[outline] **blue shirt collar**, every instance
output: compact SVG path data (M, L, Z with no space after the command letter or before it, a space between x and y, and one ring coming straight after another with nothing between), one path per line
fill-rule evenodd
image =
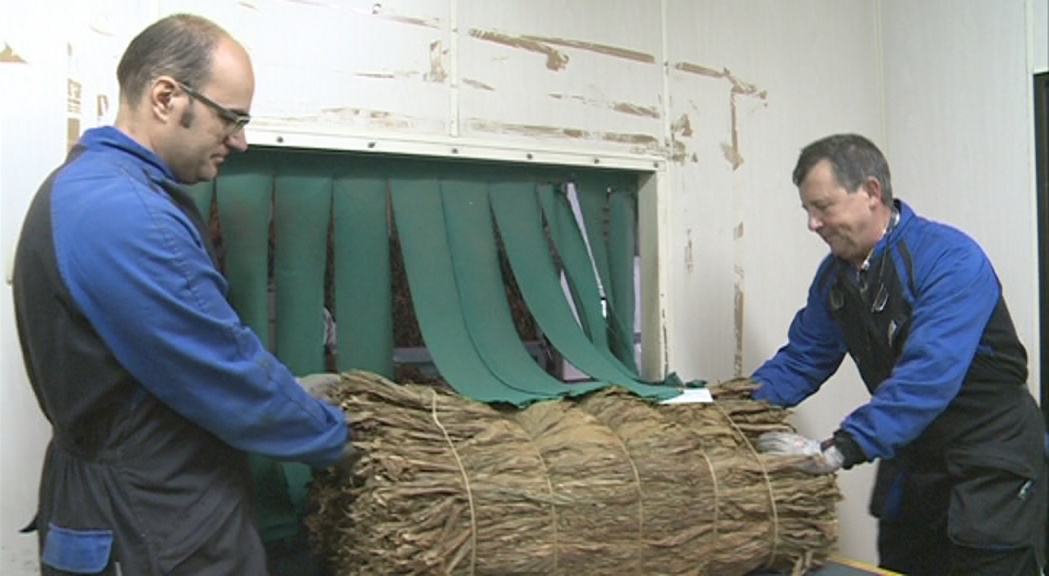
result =
M137 160L150 177L159 180L165 179L178 182L165 162L152 151L133 139L129 135L113 126L105 126L86 130L78 143L90 150L104 148L119 150Z

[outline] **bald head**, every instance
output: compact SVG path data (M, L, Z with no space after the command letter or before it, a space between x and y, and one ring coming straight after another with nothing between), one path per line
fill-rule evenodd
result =
M213 22L198 16L186 14L175 14L159 20L145 29L132 40L122 57L117 69L117 75L122 100L135 109L154 78L166 75L192 86L203 86L211 78L213 58L216 48L222 40L231 40L230 34Z

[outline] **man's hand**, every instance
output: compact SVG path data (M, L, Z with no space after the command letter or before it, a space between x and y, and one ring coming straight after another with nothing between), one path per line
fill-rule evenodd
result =
M297 378L297 380L304 390L311 396L317 399L333 404L335 404L330 395L332 391L338 384L341 380L340 375L333 373L317 373L307 375Z
M844 455L834 446L833 442L827 442L825 448L820 442L794 433L781 431L763 433L756 441L756 448L763 453L787 456L807 456L807 458L794 465L796 469L812 474L830 474L841 468L844 462Z
M331 394L341 380L341 376L333 373L314 373L297 378L298 382L309 395L322 401L338 406L337 402L332 399ZM335 470L342 478L348 478L352 476L354 467L360 457L360 452L353 446L351 432L339 459L334 465ZM347 426L350 424L348 415L345 415Z

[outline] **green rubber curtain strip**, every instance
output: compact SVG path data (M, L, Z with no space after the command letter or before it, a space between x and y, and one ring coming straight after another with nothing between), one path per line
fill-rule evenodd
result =
M441 190L448 241L464 319L474 347L490 371L509 387L528 394L536 400L568 395L578 395L603 387L604 383L592 383L568 385L545 372L528 352L515 328L500 269L486 183L482 181L441 180Z
M609 189L614 185L618 189L628 190L630 185L627 179L610 177L606 175L582 174L576 180L576 191L594 264L605 292L609 346L612 353L632 371L637 372L633 349L634 312L635 306L633 283L633 240L636 223L636 215L632 221L629 213L611 214Z
M276 176L274 199L275 248L274 267L276 334L276 350L281 361L297 376L322 371L325 367L323 342L325 333L323 313L327 238L332 198L332 177L316 166L292 159L295 163ZM299 514L306 514L308 502L308 486L313 477L308 466L296 463L283 463L282 468L287 479L288 493Z
M576 310L581 320L585 317L588 325L594 328L587 332L596 348L612 362L636 378L638 373L625 364L613 353L608 341L608 328L602 308L597 280L594 274L594 267L578 224L567 197L562 189L541 184L537 190L541 205L557 250L576 305Z
M322 371L325 367L323 346L325 331L323 312L327 238L332 196L332 178L323 172L297 163L276 176L274 199L275 246L274 263L274 277L276 297L276 349L281 361L289 367L294 374L301 375Z
M334 265L335 282L334 295L339 347L337 357L339 371L360 369L380 374L390 379L394 377L393 352L393 323L387 182L385 177L363 174L337 178L334 187Z
M564 357L576 367L596 380L624 386L643 398L664 399L678 394L673 387L641 383L619 363L613 362L588 339L575 319L561 287L559 273L554 264L543 230L542 217L536 194L535 184L531 182L500 182L489 185L490 201L511 267L529 309L545 335Z
M635 301L635 265L637 213L636 204L636 192L624 185L613 190L609 200L609 273L611 281L608 291L613 295L609 302L608 315L611 351L628 367L637 372L634 350Z
M561 261L569 289L572 296L579 322L587 335L599 348L607 348L607 338L604 318L602 314L599 288L591 270L586 269L592 265L584 243L578 233L578 227L572 210L559 186L544 183L537 186L537 195L547 224L551 239Z
M507 402L518 406L534 401L534 396L508 387L491 372L477 353L466 326L454 274L444 221L439 182L436 178L413 178L409 176L391 179L391 198L411 295L420 329L431 356L446 381L464 396L482 402Z
M253 330L265 346L269 347L268 244L273 182L272 175L260 170L256 166L249 165L228 170L216 181L217 204L225 257L225 274L229 284L229 299L244 323Z

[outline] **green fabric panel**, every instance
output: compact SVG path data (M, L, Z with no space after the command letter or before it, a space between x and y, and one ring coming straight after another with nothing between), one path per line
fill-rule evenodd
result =
M323 342L325 331L323 316L325 271L328 228L332 199L332 178L315 166L301 162L276 176L274 199L274 215L275 237L274 268L276 335L276 349L278 357L296 376L323 371L325 367ZM282 463L289 497L300 515L305 514L308 502L308 486L312 479L310 467L297 463Z
M635 305L632 261L625 262L631 266L624 268L624 258L631 258L634 248L632 243L636 218L623 220L623 214L617 216L611 212L608 190L613 183L618 187L625 187L626 179L605 174L584 174L576 179L576 190L588 242L606 299L606 320L609 346L612 353L632 371L637 372L633 349L634 309ZM630 238L624 237L623 227L629 227L625 233ZM622 282L628 282L629 286L622 286Z
M269 347L268 256L269 223L273 182L272 176L247 166L225 172L216 182L217 207L222 231L222 239L225 256L225 274L229 284L229 300L244 323L252 329L265 346Z
M581 175L575 179L575 187L581 213L583 217L586 236L601 285L604 289L606 298L613 297L608 293L610 284L608 260L608 252L605 234L605 217L607 209L608 189L607 176Z
M276 350L280 359L296 376L323 371L325 367L323 343L325 334L323 314L327 239L332 199L332 180L330 176L306 166L296 166L277 176L274 197L275 252L274 265L276 336Z
M446 381L464 396L481 402L505 402L522 405L534 400L533 396L508 387L491 372L478 355L466 327L454 274L444 221L439 182L435 179L396 178L391 180L392 203L412 299L422 335L436 366Z
M609 337L611 350L624 364L636 372L634 347L635 307L636 300L634 258L636 247L636 230L637 224L636 191L624 187L614 190L609 200L609 224L608 243L610 283L606 288L611 295L608 310Z
M184 187L187 192L194 201L198 210L206 223L209 222L214 188L214 181L202 182L189 186Z
M334 192L334 236L335 312L339 344L337 358L339 371L355 369L367 370L392 379L394 375L393 354L393 321L389 233L387 203L387 182L385 177L362 175L336 178Z
M568 385L545 372L528 352L515 328L499 263L486 182L442 180L441 190L449 244L464 319L474 347L490 371L508 386L530 395L536 400L568 395L578 395L603 387L603 383Z
M593 273L593 266L570 205L563 191L559 186L548 184L540 184L537 188L537 195L545 217L551 238L562 264L567 283L575 305L576 314L584 331L599 349L608 349L604 317L602 313L599 287Z
M641 383L619 363L597 349L584 333L575 319L561 286L559 273L552 258L543 230L542 216L535 192L535 184L530 182L503 182L491 184L489 188L491 204L515 278L534 318L550 341L570 363L596 380L624 386L640 396L663 400L678 394L674 387Z

